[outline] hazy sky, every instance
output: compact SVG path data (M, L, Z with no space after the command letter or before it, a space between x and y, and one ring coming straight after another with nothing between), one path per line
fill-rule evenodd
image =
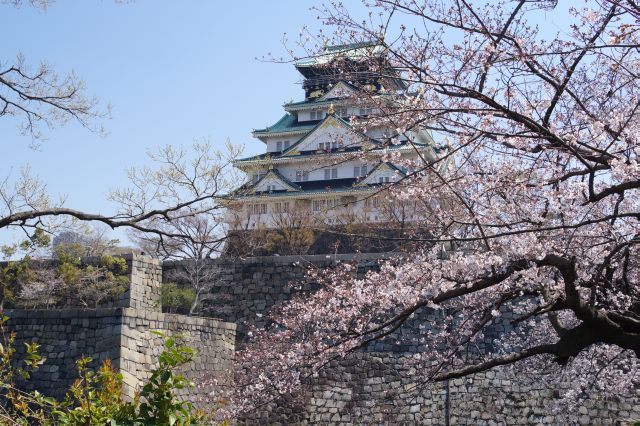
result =
M121 4L106 0L58 1L45 12L25 6L19 9L0 5L0 26L3 30L0 58L3 64L20 52L35 66L44 59L62 73L73 70L86 81L89 94L95 94L103 104L112 103L112 119L104 121L109 135L103 139L74 123L46 132L48 138L36 152L29 148L30 138L20 135L15 122L5 118L0 119L0 177L4 176L22 166L29 164L35 174L47 181L51 195L66 194L66 206L106 214L114 212L104 195L111 188L125 184L125 167L142 164L147 149L166 144L190 144L194 138L209 137L212 142L221 145L227 136L235 144L245 144L247 155L264 151L264 144L250 135L251 130L272 124L284 114L281 106L286 100L303 98L299 75L290 64L265 63L255 59L271 52L278 56L286 54L281 41L284 33L296 35L304 24L319 26L310 1L174 1L142 0Z

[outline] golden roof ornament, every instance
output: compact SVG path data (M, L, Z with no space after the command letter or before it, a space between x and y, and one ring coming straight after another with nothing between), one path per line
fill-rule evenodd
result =
M334 109L334 105L332 102L329 106L328 111L328 115L334 115L335 111Z

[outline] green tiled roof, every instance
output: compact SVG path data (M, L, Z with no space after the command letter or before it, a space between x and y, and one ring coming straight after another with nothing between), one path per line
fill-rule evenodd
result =
M309 67L329 63L334 57L342 56L352 58L364 57L374 55L382 55L386 49L381 45L376 42L361 42L359 43L355 43L331 46L327 46L324 48L322 53L316 56L296 62L295 65L298 68Z
M291 102L284 104L284 107L308 106L315 105L322 105L329 104L336 101L335 97L334 99L322 100L313 100L315 99L306 100L295 102Z
M313 129L316 125L316 123L310 124L302 124L298 122L296 116L291 114L287 113L277 122L273 125L262 129L257 129L252 132L255 134L261 134L276 133L293 131Z

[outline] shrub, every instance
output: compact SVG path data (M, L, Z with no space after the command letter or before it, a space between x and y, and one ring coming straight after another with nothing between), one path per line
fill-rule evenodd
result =
M187 287L182 287L172 282L162 283L161 292L161 303L163 312L178 313L188 313L195 300L196 295L194 289Z
M46 308L76 307L95 308L106 302L114 301L125 292L130 280L127 275L127 264L124 258L107 255L102 256L96 265L81 265L80 258L71 256L66 251L59 254L57 267L52 268L45 264L34 263L30 266L28 257L24 261L10 263L4 269L0 268L0 283L5 289L4 294L8 305L13 307L37 309ZM11 291L17 291L17 298L13 297Z

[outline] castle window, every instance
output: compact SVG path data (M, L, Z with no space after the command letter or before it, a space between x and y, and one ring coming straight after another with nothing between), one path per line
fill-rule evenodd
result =
M342 146L342 142L336 142L338 141L334 142L322 142L318 144L318 148L321 150L334 150Z
M323 119L325 115L324 111L320 110L315 110L310 112L310 120L319 120Z
M249 206L249 209L251 213L255 215L266 214L267 212L267 204L261 203L259 204L253 204Z
M373 113L373 109L371 108L360 108L359 113L359 115L364 116L372 115Z
M336 168L327 168L325 169L324 170L324 179L326 180L333 179L337 179L338 175L338 169Z
M312 211L317 212L325 211L337 207L339 204L338 199L334 198L328 199L318 199L312 201Z
M367 198L365 201L365 207L369 208L373 207L374 208L378 208L380 205L380 198L379 196L375 196L373 197ZM369 220L368 218L367 216L367 220Z
M277 141L276 146L277 144L277 151L282 151L283 142L281 141Z
M295 180L296 182L307 181L309 180L309 171L297 170Z
M388 183L390 182L390 178L387 176L383 177L379 177L379 183Z
M361 166L355 166L354 169L354 177L363 177L367 175L367 165L363 165Z
M276 213L288 213L289 211L289 202L276 202L274 206L274 209Z
M289 140L285 140L284 143L284 148L285 150L289 148L290 146L290 142Z

